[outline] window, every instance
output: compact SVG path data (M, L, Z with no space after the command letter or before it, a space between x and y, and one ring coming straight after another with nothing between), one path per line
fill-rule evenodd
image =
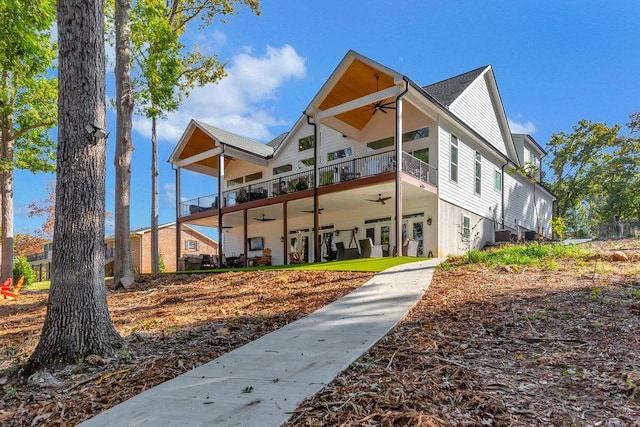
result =
M497 191L501 191L502 189L502 174L500 170L496 169L495 168L494 175L494 189Z
M244 183L244 179L243 177L239 177L239 178L232 179L227 181L227 187L229 188L233 187L237 185L240 185Z
M298 169L303 168L311 166L315 165L314 164L314 159L312 156L311 158L303 159L304 160L299 160L298 165Z
M475 155L475 193L479 195L481 194L481 160L482 160L480 152L476 152Z
M199 241L195 240L186 240L185 242L185 246L186 250L191 251L198 251L199 249Z
M247 175L246 177L245 175L245 181L246 183L257 180L262 179L263 175L263 173L262 172L258 172L256 173Z
M425 149L416 150L411 153L412 155L425 163L429 164L429 148L423 148Z
M416 140L421 138L425 138L429 136L429 129L430 128L427 127L419 129L409 132L403 134L403 142L411 141Z
M276 175L292 171L293 168L291 164L288 164L284 165L273 168L273 175Z
M327 153L327 161L331 161L344 158L350 157L354 154L352 148L346 148L344 149L343 149Z
M471 233L470 224L470 218L468 215L462 214L462 237L467 240L471 238L470 231Z
M457 183L458 181L458 139L455 135L451 135L450 144L450 180Z
M299 139L299 151L304 151L310 149L314 147L314 137L315 136L312 135Z
M367 151L372 151L395 145L394 144L394 137L390 137L371 142L367 144Z

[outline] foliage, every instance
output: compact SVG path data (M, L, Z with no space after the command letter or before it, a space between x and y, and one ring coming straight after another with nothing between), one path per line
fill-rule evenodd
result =
M467 230L465 229L464 224L458 224L459 229L458 233L460 236L463 247L464 252L468 255L476 248L476 244L480 236L480 232L477 228L482 220L480 217L477 222Z
M55 143L50 137L48 129L55 125L57 118L57 79L48 74L53 64L56 52L56 45L51 41L50 33L55 17L55 0L14 0L0 3L0 132L3 144L2 169L6 171L14 168L25 169L35 172L51 172L55 170ZM15 144L15 153L6 152L8 143Z
M15 258L13 271L13 275L14 281L19 279L20 277L24 276L25 280L24 284L27 286L35 282L36 280L36 275L31 266L27 260L26 256L19 256Z
M55 185L54 181L47 184L46 189L48 195L47 198L35 202L31 202L28 206L29 211L28 214L29 217L42 216L46 217L39 233L43 238L51 239L53 235L53 230L55 218L55 198L56 200Z
M162 274L163 273L167 272L166 264L165 264L163 255L160 251L159 256L159 270Z
M575 245L551 244L542 245L538 244L518 245L514 245L508 244L501 247L488 250L478 251L471 251L464 257L453 258L447 261L447 263L459 264L462 263L481 263L489 266L508 265L547 265L553 260L560 258L567 258L580 259L586 257L590 252L581 246Z
M566 219L567 230L577 235L590 235L599 223L612 221L616 219L640 218L640 195L634 190L640 186L640 141L638 129L640 114L634 112L628 125L629 134L625 136L620 134L621 129L619 125L609 126L603 123L595 123L584 120L579 121L571 133L560 132L553 135L548 145L549 149L548 163L552 174L551 188L558 198L556 215Z
M553 233L558 239L563 240L565 236L566 232L567 225L566 224L566 220L564 217L558 216L551 220L550 223L552 227Z
M40 237L34 236L27 234L17 234L14 239L14 252L16 256L24 256L41 253L43 249L43 245L47 240Z

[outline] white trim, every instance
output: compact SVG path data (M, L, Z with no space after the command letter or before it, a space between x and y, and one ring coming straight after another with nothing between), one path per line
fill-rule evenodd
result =
M190 157L185 159L183 159L174 163L177 167L184 167L189 165L206 159L220 154L222 150L221 146L216 148L212 149Z
M340 105L318 112L314 117L317 120L322 120L323 118L336 116L342 113L350 111L360 107L364 107L377 101L383 100L401 93L403 89L397 85L389 88L352 100Z

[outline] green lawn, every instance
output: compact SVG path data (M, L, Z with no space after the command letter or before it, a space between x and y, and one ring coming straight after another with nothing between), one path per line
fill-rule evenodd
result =
M424 260L424 258L406 257L385 257L383 258L368 258L328 262L279 266L253 267L212 270L205 270L208 271L222 272L229 271L246 271L269 270L290 270L313 271L349 271L372 272L379 272L398 265ZM48 290L50 286L50 281L43 281L30 284L25 290L37 291L38 290ZM191 271L183 271L177 273L181 274L203 272L202 270L195 270Z

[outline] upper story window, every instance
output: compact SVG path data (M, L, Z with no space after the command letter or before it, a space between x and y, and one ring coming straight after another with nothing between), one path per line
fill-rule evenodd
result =
M291 164L288 164L284 165L273 168L273 175L276 175L292 171L293 168Z
M394 145L394 137L390 137L382 139L375 141L373 141L367 144L367 151L371 151L376 150Z
M185 243L185 249L191 251L198 251L199 249L199 241L195 240L186 240Z
M425 138L429 136L429 127L423 127L425 128L417 129L418 130L408 132L403 134L403 142L411 141L416 140L421 138Z
M481 178L482 174L481 169L481 162L482 158L480 153L476 151L475 156L475 193L479 195L481 194Z
M502 190L502 174L500 170L499 169L495 169L494 174L494 188L497 192Z
M327 161L332 161L344 158L351 157L353 154L353 149L351 148L347 148L343 149L327 153Z
M309 136L305 137L299 139L299 143L298 147L299 151L304 151L313 148L315 144L314 138L313 134Z
M457 183L458 181L458 137L452 134L450 138L450 180Z
M308 167L314 165L314 158L313 157L309 158L300 160L299 159L298 166L299 169Z
M238 178L227 180L227 187L230 188L235 186L240 185L244 183L244 178L242 177L238 177Z
M263 172L258 172L256 173L250 174L245 176L245 181L246 183L261 179L262 179L263 175Z

